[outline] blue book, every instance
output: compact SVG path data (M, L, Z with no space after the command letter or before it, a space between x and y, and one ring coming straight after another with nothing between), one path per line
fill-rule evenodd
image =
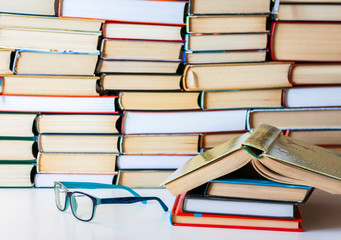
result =
M235 172L210 181L207 184L204 195L213 197L234 198L265 200L274 201L297 202L305 202L310 195L313 189L312 187L306 186L282 183L272 181L264 178L256 172L251 165L246 165L246 166Z

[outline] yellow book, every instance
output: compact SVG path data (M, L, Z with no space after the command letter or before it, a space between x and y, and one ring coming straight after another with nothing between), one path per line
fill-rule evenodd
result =
M335 194L341 194L341 156L340 154L281 134L281 130L269 125L262 124L251 133L246 133L236 138L192 158L179 168L168 178L162 184L174 195L180 194L203 184L211 180L235 171L250 162L258 173L270 180L290 184L305 185L314 187Z

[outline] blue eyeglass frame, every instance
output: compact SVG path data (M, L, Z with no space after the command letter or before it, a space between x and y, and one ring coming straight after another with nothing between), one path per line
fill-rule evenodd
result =
M70 204L71 208L74 217L81 221L88 222L92 220L95 214L96 208L98 205L105 204L129 204L139 202L145 204L150 200L154 200L158 201L163 210L166 212L168 211L168 208L164 202L160 198L156 197L143 197L136 192L132 189L128 187L120 185L113 185L100 183L86 182L62 182L56 181L54 184L54 188L55 190L57 185L66 191L65 203L64 204L64 209L59 208L56 202L56 204L58 209L63 212L67 209ZM73 209L71 200L71 196L77 193L82 194L88 196L92 201L93 205L92 214L90 219L82 219L78 218ZM125 190L131 193L135 197L126 197L104 198L100 198L78 191L71 191L67 188L72 188L95 189L120 189Z

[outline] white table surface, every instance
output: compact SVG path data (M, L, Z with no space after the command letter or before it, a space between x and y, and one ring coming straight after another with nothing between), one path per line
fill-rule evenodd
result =
M90 222L82 222L74 218L71 212L62 213L55 207L53 189L21 189L1 188L0 193L0 217L1 239L28 239L37 240L42 239L46 240L61 239L96 239L100 240L109 239L160 239L164 240L171 239L206 239L224 239L281 240L312 239L324 240L341 239L341 196L332 195L316 190L307 203L299 205L303 219L304 233L250 230L226 229L170 226L169 213L164 213L157 203L152 201L145 205L139 203L122 205L102 205L98 207L95 218ZM136 189L143 196L159 196L171 209L174 199L166 189Z

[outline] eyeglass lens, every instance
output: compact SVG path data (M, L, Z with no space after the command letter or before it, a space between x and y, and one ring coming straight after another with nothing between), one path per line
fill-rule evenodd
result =
M73 193L70 198L71 205L72 211L75 216L81 220L87 221L91 219L92 217L94 208L92 199L88 196L80 193Z
M55 193L55 201L58 208L60 210L64 211L65 209L67 193L65 189L59 184L56 184L54 189Z

